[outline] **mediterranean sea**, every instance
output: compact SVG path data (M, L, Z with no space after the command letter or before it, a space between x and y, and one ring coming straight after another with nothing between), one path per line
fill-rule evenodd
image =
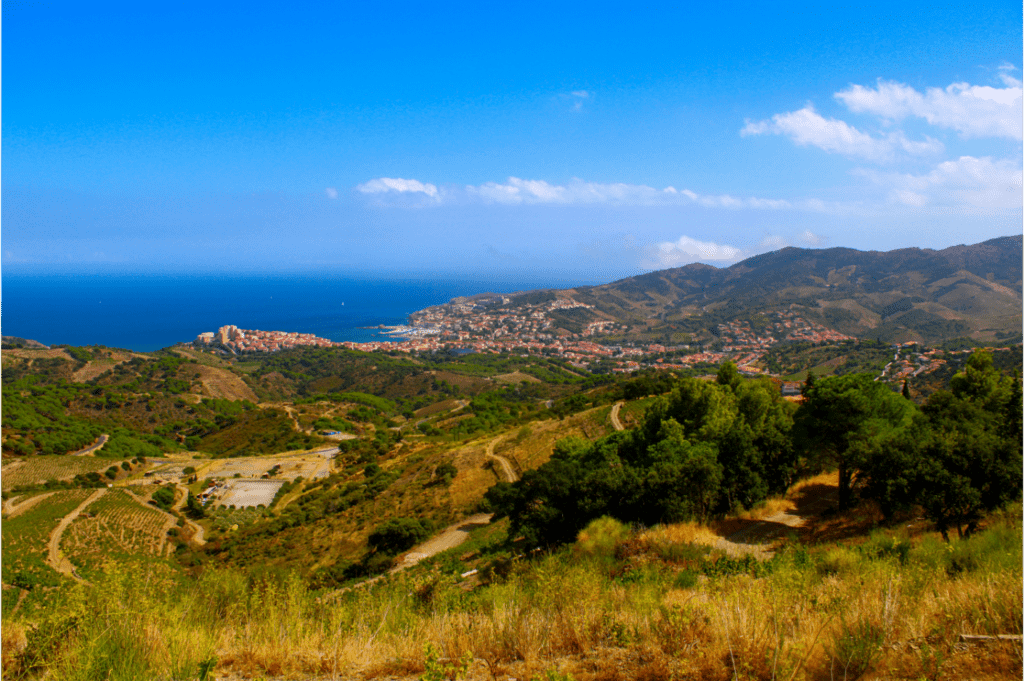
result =
M149 352L181 342L190 342L200 333L231 324L240 328L311 333L331 340L363 342L388 338L369 326L406 324L408 314L423 308L448 302L453 297L488 292L503 293L549 287L566 288L565 282L460 280L456 279L363 279L307 275L178 275L4 274L2 281L2 335L33 339L45 344L98 345Z

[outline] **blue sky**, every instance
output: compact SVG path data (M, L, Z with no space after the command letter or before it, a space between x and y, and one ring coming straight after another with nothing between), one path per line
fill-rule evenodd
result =
M888 250L908 246L939 248L1021 232L1021 6L1019 2L842 4L520 3L130 4L19 2L3 4L2 265L10 271L89 270L172 272L287 271L577 279L592 283L699 260L720 266L785 245Z

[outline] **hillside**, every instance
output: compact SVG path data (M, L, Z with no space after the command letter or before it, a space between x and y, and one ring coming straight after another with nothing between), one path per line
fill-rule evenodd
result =
M698 263L654 272L602 285L546 292L525 292L511 298L511 306L536 300L541 294L568 297L593 308L580 307L563 312L558 320L567 331L592 321L612 320L633 325L632 338L661 338L672 343L685 336L712 342L718 324L774 311L794 310L817 323L855 337L897 341L933 342L965 336L981 341L998 341L1020 337L1022 297L1022 237L1012 236L939 250L912 248L883 252L842 248L820 249L787 248L755 256L724 269Z

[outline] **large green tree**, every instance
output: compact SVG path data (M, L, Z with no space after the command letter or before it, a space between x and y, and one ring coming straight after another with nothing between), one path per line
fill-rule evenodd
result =
M971 356L964 371L953 377L950 391L939 391L933 394L916 417L911 427L878 450L866 466L867 478L865 493L878 501L886 515L918 504L946 538L948 530L955 528L960 536L971 534L984 513L1020 497L1022 480L1021 471L1021 386L1019 378L1003 377L993 367L988 353L978 352Z
M486 494L497 515L511 517L511 534L523 534L532 544L571 542L590 520L606 515L625 521L646 524L703 518L738 505L749 507L765 498L771 492L785 490L793 473L794 452L789 435L794 407L780 397L777 387L767 380L748 381L728 374L722 384L682 378L671 393L652 404L638 429L613 434L592 443L575 437L560 441L548 463L525 474L517 483L499 483Z
M852 374L818 379L805 389L804 398L796 417L796 430L801 449L809 461L825 466L836 466L839 472L840 508L848 508L851 502L851 490L854 477L866 461L898 431L910 424L914 410L913 404L868 374Z

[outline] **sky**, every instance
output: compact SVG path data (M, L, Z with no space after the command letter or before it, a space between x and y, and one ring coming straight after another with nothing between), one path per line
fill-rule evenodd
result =
M71 3L4 0L2 19L2 155L0 263L6 272L98 271L195 273L324 271L348 275L556 279L595 283L697 261L720 266L785 246L879 250L971 243L1022 232L1022 10L1019 2L786 3Z

